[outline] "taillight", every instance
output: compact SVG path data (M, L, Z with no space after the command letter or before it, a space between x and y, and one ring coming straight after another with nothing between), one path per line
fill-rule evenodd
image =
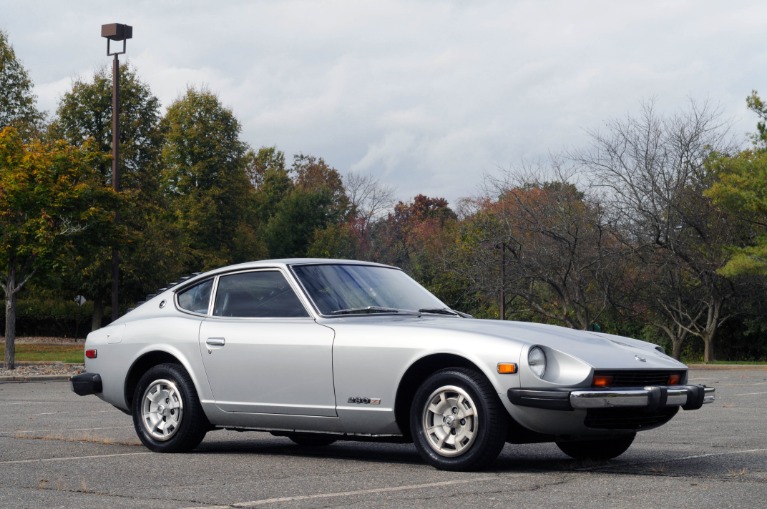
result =
M85 352L85 357L89 359L96 359L97 357L97 349L87 349Z

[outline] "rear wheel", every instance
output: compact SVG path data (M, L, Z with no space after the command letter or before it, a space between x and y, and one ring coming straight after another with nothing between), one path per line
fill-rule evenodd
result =
M605 439L576 441L556 442L556 444L562 452L575 459L582 460L605 460L612 459L621 455L631 446L637 434L633 433L615 438Z
M471 369L455 368L438 371L430 376L418 389L411 404L410 423L413 440L421 456L434 467L445 470L478 470L494 462L504 445L508 420L506 413L490 383L479 373Z
M133 421L138 437L147 448L156 452L185 452L193 449L201 442L209 428L209 424L203 412L193 384L187 372L180 365L167 363L152 367L141 377L135 391L132 406Z

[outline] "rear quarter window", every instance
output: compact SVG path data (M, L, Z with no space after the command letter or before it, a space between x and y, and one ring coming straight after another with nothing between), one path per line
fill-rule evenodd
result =
M177 294L178 307L183 310L199 314L207 314L210 300L211 292L213 284L213 280L209 279L182 291Z

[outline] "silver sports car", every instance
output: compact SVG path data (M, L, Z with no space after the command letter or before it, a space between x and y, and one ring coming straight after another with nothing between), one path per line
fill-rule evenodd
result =
M80 395L94 394L132 416L137 434L147 448L163 453L194 449L211 429L264 430L306 446L322 446L342 439L412 441L425 461L442 470L475 470L492 463L506 443L555 442L563 452L575 458L610 459L627 451L637 432L666 424L680 409L693 410L714 400L714 388L688 384L686 366L665 355L658 346L629 338L538 324L475 319L451 309L396 267L347 260L297 259L254 262L221 268L194 277L163 291L106 327L90 333L85 344L85 372L72 378L73 390Z

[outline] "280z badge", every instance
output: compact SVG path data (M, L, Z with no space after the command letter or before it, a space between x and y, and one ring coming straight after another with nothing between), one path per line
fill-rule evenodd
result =
M374 405L381 405L381 398L355 397L348 397L348 403L351 404Z

